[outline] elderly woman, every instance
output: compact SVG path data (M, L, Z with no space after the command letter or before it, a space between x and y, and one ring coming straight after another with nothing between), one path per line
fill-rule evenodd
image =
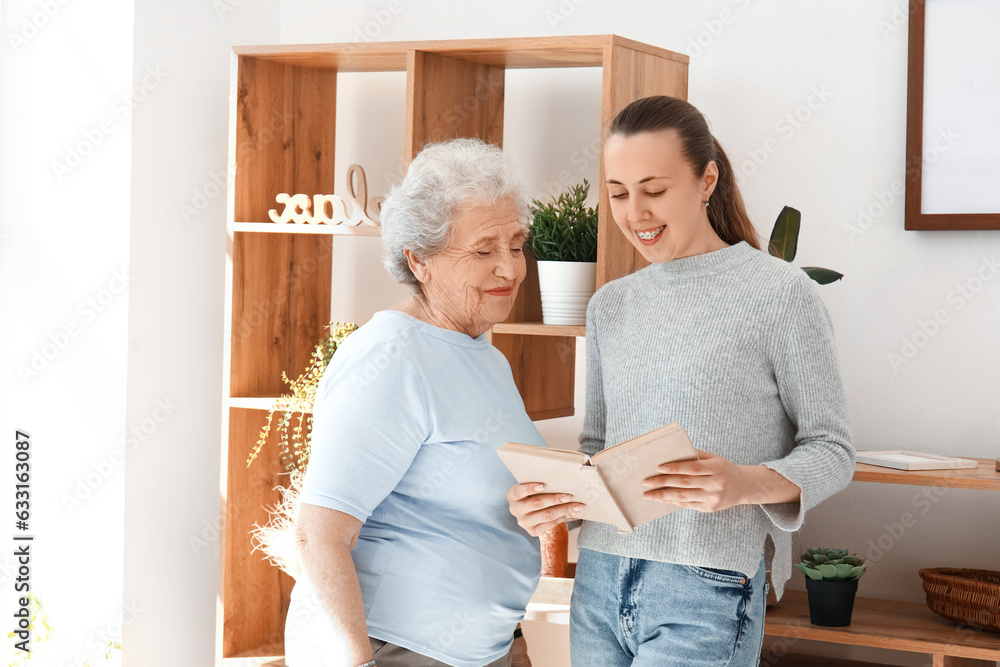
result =
M504 493L514 480L494 451L507 440L545 445L523 407L507 361L486 339L490 328L507 317L526 271L523 249L528 215L516 171L498 148L469 138L428 146L412 161L406 177L384 202L382 216L385 266L393 278L409 287L411 296L391 309L379 312L341 345L319 385L315 407L311 458L303 484L296 536L304 574L295 585L286 624L286 660L289 667L348 666L440 666L474 667L510 665L512 649L523 652L523 639L514 640L515 629L536 586L540 569L539 544L511 516Z

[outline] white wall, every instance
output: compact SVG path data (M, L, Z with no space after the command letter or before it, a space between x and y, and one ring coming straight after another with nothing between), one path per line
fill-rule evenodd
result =
M124 453L127 447L125 409L127 349L130 135L133 95L131 52L132 5L126 0L80 3L3 0L0 4L0 284L0 348L5 374L0 390L0 431L2 435L2 495L4 545L0 559L0 590L4 664L23 664L7 634L14 628L15 578L21 577L12 535L31 535L30 585L44 607L51 629L48 639L34 644L32 665L70 665L100 658L136 611L122 605ZM29 530L14 527L14 430L31 434ZM39 618L36 639L46 634Z
M128 392L123 414L121 378L95 385L92 379L122 364L121 319L106 343L83 344L62 358L48 389L29 394L8 380L10 419L26 419L57 452L66 472L51 465L44 500L58 513L57 493L115 446L126 426L142 427L161 399L176 407L127 458L124 477L125 533L123 600L144 610L124 631L127 665L211 664L215 649L224 243L224 198L210 187L213 175L226 168L230 50L233 44L354 41L367 26L381 40L614 33L692 54L689 99L705 112L734 162L747 165L743 194L764 235L783 204L795 205L805 215L798 263L834 267L847 275L843 283L820 288L835 323L856 443L861 448L909 448L972 456L998 456L1000 339L1000 280L987 280L970 300L955 293L1000 249L1000 232L905 232L901 198L891 192L903 177L906 36L904 0L829 3L671 0L664 2L578 0L490 3L400 0L399 14L389 12L389 1L235 0L161 2L140 0L135 7L133 81L141 82L148 66L168 73L131 117L131 227L124 230L121 204L104 209L94 195L104 184L125 191L121 176L60 191L56 212L107 211L84 230L31 208L9 193L31 191L38 201L51 201L44 163L102 112L101 100L85 109L91 77L112 77L127 60L88 60L80 44L103 31L67 38L71 56L40 70L22 60L2 88L4 114L24 127L42 110L56 108L76 114L54 143L41 149L4 122L4 233L18 241L33 230L61 232L38 241L33 257L51 256L51 266L31 274L0 237L4 289L22 275L33 277L18 301L38 324L24 337L3 340L29 352L60 326L59 308L43 309L46 281L59 274L68 286L61 311L103 288L109 268L122 264L125 234L129 237ZM947 491L939 502L920 503L916 489L856 484L812 513L797 542L802 546L838 544L867 552L869 541L893 542L860 585L864 595L920 600L919 567L941 565L999 568L1000 500L983 492ZM505 142L536 196L564 170L572 177L596 179L597 163L584 155L597 133L599 79L591 70L509 74ZM355 161L367 166L371 193L383 191L402 154L403 95L399 76L377 74L371 82L342 80L337 158L340 171ZM84 560L89 578L70 567L49 567L54 587L64 575L91 619L79 628L83 637L117 606L113 590L120 555L93 557L105 545L99 527L122 519L114 504L61 543L47 532L60 563ZM371 278L336 296L335 318L356 319L395 298L372 267L377 253L370 247L354 266L341 265L338 283L347 285L355 267ZM566 665L563 629L532 626L528 632L540 667ZM907 362L892 368L887 355L901 350L940 309L948 319ZM580 416L542 425L548 438L572 442L579 430ZM34 155L43 162L35 186L18 179L18 170ZM71 72L80 88L40 88L61 69ZM3 32L32 6L2 4ZM892 527L908 510L918 522L896 539ZM861 208L874 211L869 227L850 236ZM363 110L346 104L349 90L373 104ZM34 141L56 125L53 120L30 134ZM794 128L785 118L796 113L809 117ZM13 79L34 93L11 92ZM69 3L66 19L82 9Z
M135 3L134 71L137 78L148 68L163 70L167 77L133 117L131 240L132 291L129 315L128 423L141 423L159 399L172 402L174 413L126 463L124 599L146 611L124 631L125 665L137 666L209 665L214 661L218 572L219 501L225 246L225 189L215 185L227 170L231 45L273 41L277 16L275 8L259 3L141 0Z

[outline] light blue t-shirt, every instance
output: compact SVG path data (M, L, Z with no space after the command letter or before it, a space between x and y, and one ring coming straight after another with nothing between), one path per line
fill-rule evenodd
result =
M505 357L483 335L477 338L428 324L397 311L381 311L344 341L321 380L315 405L311 455L301 497L302 502L342 511L364 522L352 554L361 588L369 634L457 667L481 667L507 654L512 635L537 584L540 571L539 541L521 529L509 511L505 491L516 482L495 451L505 440L542 445L546 444L525 412Z

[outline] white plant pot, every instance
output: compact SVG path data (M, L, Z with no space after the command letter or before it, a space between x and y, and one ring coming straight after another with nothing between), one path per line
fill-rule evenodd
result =
M544 324L555 325L584 325L586 321L586 312L589 301L596 289L596 262L573 262L539 261L538 268Z

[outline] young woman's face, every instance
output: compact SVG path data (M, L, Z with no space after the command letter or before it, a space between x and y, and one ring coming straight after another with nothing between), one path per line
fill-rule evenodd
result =
M714 162L709 162L703 175L696 174L684 155L680 137L674 129L627 136L611 136L606 142L604 156L606 181L609 191L612 215L619 228L647 261L657 263L716 249L720 240L709 224L705 203L717 183L718 171Z

